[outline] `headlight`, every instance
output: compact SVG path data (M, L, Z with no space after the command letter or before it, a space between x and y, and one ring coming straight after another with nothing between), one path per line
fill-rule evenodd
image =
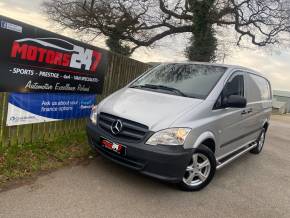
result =
M92 110L91 111L90 118L91 122L95 125L97 124L97 106L93 106Z
M155 145L159 144L164 145L183 145L187 136L191 130L190 128L172 128L163 130L157 132L150 137L146 143L146 144Z

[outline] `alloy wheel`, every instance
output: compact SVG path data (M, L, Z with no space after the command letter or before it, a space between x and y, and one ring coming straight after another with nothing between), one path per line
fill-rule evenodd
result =
M263 147L265 140L265 132L263 131L259 139L258 144L258 150L260 151Z
M209 159L204 155L200 153L197 153L193 154L192 158L189 164L186 169L186 172L183 178L183 182L188 185L191 186L198 186L204 182L209 176L211 169L211 165Z

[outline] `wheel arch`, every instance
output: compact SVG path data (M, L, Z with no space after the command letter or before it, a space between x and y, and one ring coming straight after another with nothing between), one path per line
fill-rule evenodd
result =
M264 122L263 127L263 129L264 127L266 132L267 132L269 125L269 124L268 120Z
M209 138L207 139L200 144L202 144L208 148L214 153L215 153L216 149L215 141L211 138Z
M198 147L202 144L206 146L215 153L216 147L216 143L215 136L212 132L208 131L203 133L197 138L197 139L194 144L193 148L197 148Z

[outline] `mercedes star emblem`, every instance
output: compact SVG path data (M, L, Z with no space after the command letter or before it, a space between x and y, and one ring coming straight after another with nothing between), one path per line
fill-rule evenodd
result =
M121 121L122 120L116 120L112 123L111 128L111 130L114 135L116 135L120 133L122 129L123 125Z

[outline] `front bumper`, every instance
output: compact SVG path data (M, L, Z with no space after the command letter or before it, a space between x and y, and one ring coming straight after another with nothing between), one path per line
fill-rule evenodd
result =
M188 164L194 151L191 149L184 149L183 146L163 146L159 145L155 146L147 145L145 143L152 134L147 136L143 142L133 143L119 140L115 138L97 126L91 123L87 123L87 131L88 139L92 149L96 150L103 156L119 164L141 172L143 174L147 175L163 180L171 182L177 182L181 181L184 175L186 167ZM123 144L126 148L126 156L121 156L114 152L104 148L100 144L100 137L103 137L113 142Z

